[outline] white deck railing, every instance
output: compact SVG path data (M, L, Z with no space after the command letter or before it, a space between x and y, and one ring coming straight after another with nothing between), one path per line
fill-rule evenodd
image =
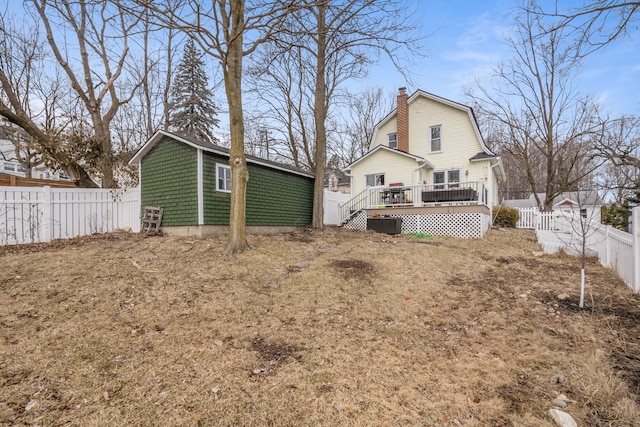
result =
M376 209L396 207L418 207L448 205L480 204L487 205L487 190L482 180L475 182L466 182L451 184L420 185L408 186L401 185L368 187L347 202L339 206L340 218L342 224L362 209Z
M0 187L0 245L46 242L56 239L69 238L97 233L111 232L115 229L129 227L136 232L140 230L140 193L138 189L123 190L119 189L84 189L54 188L46 187Z

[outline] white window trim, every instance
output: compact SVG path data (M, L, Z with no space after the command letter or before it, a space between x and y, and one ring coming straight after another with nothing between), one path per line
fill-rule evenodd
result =
M222 168L226 170L229 170L230 175L231 173L231 167L228 165L223 164L219 163L216 163L216 191L221 192L231 193L231 189L227 190L219 187L219 177L218 172L219 174L219 168Z
M442 125L438 124L439 125L434 125L429 127L429 152L432 153L439 153L443 152L443 150ZM440 129L440 139L439 137L440 143L440 149L438 150L432 150L432 144L433 140L432 135L432 129L437 127L441 128Z
M199 149L197 151L197 177L198 217L198 224L203 226L204 222L204 193L203 170L203 150Z
M381 175L384 177L384 181L386 181L386 177L384 172L380 173L376 173L366 174L364 176L364 187L367 188L383 187L387 184L368 186L367 183L367 177L370 176L377 176ZM376 181L375 178L374 181Z
M398 147L398 143L397 132L387 133L387 144L389 148L392 148L397 149ZM392 147L391 144L391 136L394 135L395 137L394 142L395 140L395 147Z
M458 171L459 178L457 182L451 183L456 186L451 188L458 188L462 182L462 168L451 168L438 170L433 171L432 176L432 185L436 186L436 185L440 186L444 189L449 188L450 183L449 180L449 172ZM443 173L445 178L444 183L435 183L435 173Z

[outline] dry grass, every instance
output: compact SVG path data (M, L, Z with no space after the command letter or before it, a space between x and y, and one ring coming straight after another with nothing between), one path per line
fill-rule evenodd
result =
M640 299L609 271L590 261L587 272L587 309L577 310L580 260L568 257L535 256L539 250L531 232L520 230L492 231L483 240L430 239L330 229L285 235L250 237L253 250L230 259L224 257L225 238L143 238L132 235L110 235L35 246L0 248L0 425L103 425L384 426L552 426L545 413L560 392L572 400L566 410L583 426L631 426L640 424ZM567 376L565 383L551 383L555 374ZM562 292L571 295L569 301L556 298Z

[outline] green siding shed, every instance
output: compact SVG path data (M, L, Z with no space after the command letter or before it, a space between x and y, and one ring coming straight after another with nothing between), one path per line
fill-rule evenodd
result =
M148 206L158 206L164 209L161 228L170 234L208 234L226 231L229 223L230 192L218 189L218 167L228 168L229 154L228 149L159 130L135 155L129 163L139 166L141 195L141 208ZM314 178L312 174L284 165L247 155L249 175L246 200L246 225L256 231L283 231L293 228L310 226L312 219Z

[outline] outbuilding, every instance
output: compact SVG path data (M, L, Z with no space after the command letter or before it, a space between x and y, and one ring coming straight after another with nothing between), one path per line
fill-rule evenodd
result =
M141 195L141 208L151 206L164 208L160 231L166 234L179 235L208 235L228 232L230 204L231 174L229 163L229 149L165 131L157 131L136 153L128 164L138 166ZM246 223L248 232L285 232L308 226L312 223L314 175L290 166L247 155L249 174L246 196Z

